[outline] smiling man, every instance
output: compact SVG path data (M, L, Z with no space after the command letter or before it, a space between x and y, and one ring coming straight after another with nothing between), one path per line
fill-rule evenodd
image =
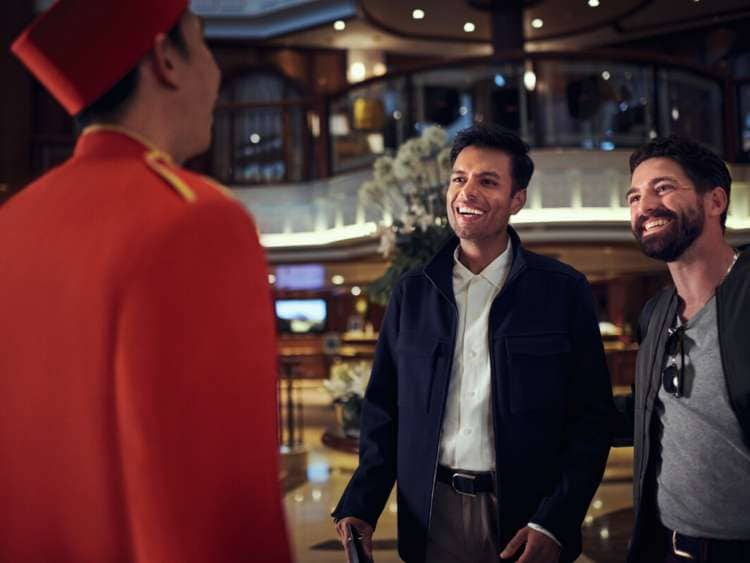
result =
M290 561L280 492L276 422L276 343L265 261L251 216L222 188L179 165L208 148L221 74L204 40L201 20L188 9L188 0L58 0L22 33L13 46L14 53L83 128L71 158L24 189L0 209L0 524L0 562L217 563L248 561Z
M525 250L508 220L523 208L533 168L526 144L513 133L493 126L475 126L457 134L452 151L453 170L446 196L449 222L455 234L426 267L405 274L394 289L383 324L362 415L360 464L334 512L342 542L346 540L346 527L351 524L363 538L366 550L371 551L373 530L396 480L398 484L399 553L406 562L496 563L500 557L525 563L572 562L581 552L580 525L601 478L609 448L605 421L611 404L611 390L590 290L584 276L563 264Z
M642 340L637 361L634 401L624 401L625 433L635 432L634 498L636 522L628 561L645 563L687 561L719 563L750 562L750 338L750 257L731 247L723 238L732 181L726 165L717 155L689 140L671 137L652 141L631 155L632 184L627 193L633 233L646 255L666 262L674 285L661 291L644 308L640 322Z

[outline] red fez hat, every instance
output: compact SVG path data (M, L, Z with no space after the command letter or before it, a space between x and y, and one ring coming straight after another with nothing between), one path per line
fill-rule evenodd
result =
M38 17L13 43L11 50L71 115L75 115L108 91L135 66L142 57L151 50L155 36L172 28L187 7L187 0L58 0L52 7Z

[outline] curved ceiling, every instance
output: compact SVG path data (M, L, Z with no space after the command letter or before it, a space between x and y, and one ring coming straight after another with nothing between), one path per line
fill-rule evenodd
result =
M724 21L750 17L750 4L745 0L527 0L523 19L525 47L529 50L587 47L623 42L642 37L690 28L705 26ZM436 54L463 56L491 51L491 19L489 11L474 7L493 2L487 0L359 0L357 16L347 20L347 29L336 33L330 24L279 37L274 42L289 45L347 48L375 48L387 51L412 51ZM473 32L463 31L466 22L474 24ZM415 10L422 10L423 18L415 19L412 15Z

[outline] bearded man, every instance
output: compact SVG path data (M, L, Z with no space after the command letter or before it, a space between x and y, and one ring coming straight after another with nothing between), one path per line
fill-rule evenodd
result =
M746 327L750 325L750 256L729 246L724 236L732 180L724 162L715 154L692 141L676 137L653 140L630 155L632 182L627 194L633 232L645 255L666 262L674 285L666 288L648 302L641 315L642 342L638 354L634 397L622 404L625 415L635 416L629 421L635 445L634 486L635 526L628 562L694 561L730 563L750 560L750 425L750 341Z

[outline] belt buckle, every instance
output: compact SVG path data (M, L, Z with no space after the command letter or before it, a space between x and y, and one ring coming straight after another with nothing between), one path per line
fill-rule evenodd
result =
M452 476L451 481L451 485L454 491L459 494L465 496L476 497L475 486L476 476L459 472L455 472ZM464 492L458 489L456 483L456 478L466 479L471 485L472 492Z
M673 553L678 556L692 560L695 560L695 556L688 552L678 549L677 544L677 532L675 529L672 534L672 545Z

